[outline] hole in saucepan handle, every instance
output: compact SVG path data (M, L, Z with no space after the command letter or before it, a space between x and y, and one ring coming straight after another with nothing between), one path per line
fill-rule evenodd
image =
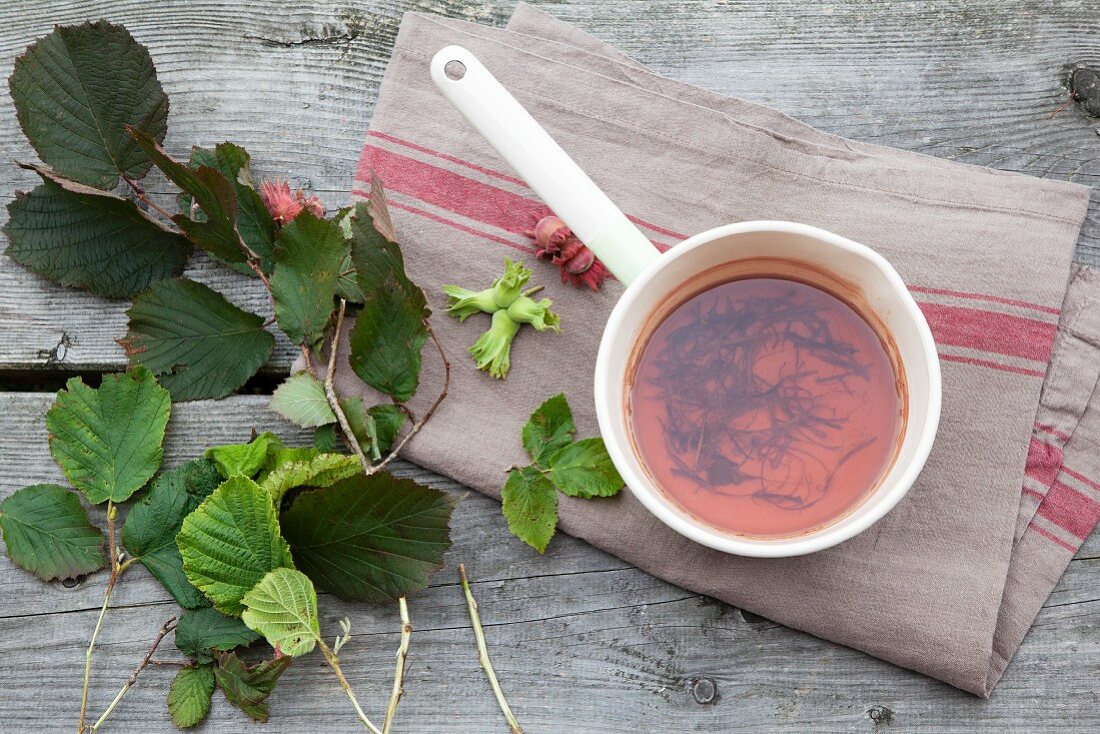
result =
M466 73L466 67L463 62L456 60L451 60L446 63L444 67L444 73L448 79L455 81L463 79Z

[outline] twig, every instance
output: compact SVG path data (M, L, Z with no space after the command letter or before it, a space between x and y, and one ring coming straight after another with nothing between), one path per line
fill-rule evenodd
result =
M337 356L341 331L346 309L346 299L340 298L336 322L331 343L326 373L323 385L326 397L330 407L336 416L347 443L357 457L365 475L371 473L371 463L363 451L340 404L334 388L334 382L337 364ZM307 356L306 363L312 374L316 375Z
M1077 98L1075 92L1071 92L1069 98L1057 108L1051 112L1048 119L1052 119L1058 114L1065 109Z
M121 561L119 551L116 545L115 522L117 515L117 509L112 500L108 500L107 513L108 552L110 556L111 574L106 588L102 605L86 652L81 701L78 723L78 734L84 734L87 730L86 718L92 663L95 645L106 615L113 590L121 574L135 559L131 558L124 562Z
M123 180L131 187L138 199L167 219L174 223L173 215L148 198L144 190L134 181L127 177L123 176Z
M434 331L426 320L425 326L444 364L444 385L438 397L422 418L414 422L408 431L381 462L369 468L364 472L368 475L379 472L394 459L404 447L433 415L448 394L449 390L451 371L451 365Z
M309 346L305 344L300 345L300 350L307 372L315 379L319 379L315 366L313 362L312 352Z
M382 729L382 734L389 734L398 704L404 692L403 684L406 668L406 664L412 629L408 613L406 598L402 596L398 600L402 626L400 643L397 655L396 667L393 686Z
M176 627L176 617L172 616L162 626L153 641L146 655L133 671L108 707L92 727L92 732L96 732L110 715L129 689L134 686L141 671L149 664L154 653L165 636Z
M338 657L324 642L320 637L316 637L317 644L325 658L337 677L343 690L351 702L361 723L374 734L384 734L367 717L360 706L349 684L340 667Z
M522 730L507 702L501 689L489 657L485 638L478 611L477 604L471 592L463 563L459 565L461 583L465 594L473 628L477 642L480 663L483 668L500 707L510 727L511 734L523 734Z

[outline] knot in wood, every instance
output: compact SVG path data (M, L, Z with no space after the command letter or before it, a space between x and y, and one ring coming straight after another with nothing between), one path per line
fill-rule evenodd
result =
M1073 99L1077 100L1089 115L1100 116L1100 70L1086 67L1074 69L1070 78L1070 88Z
M708 677L698 677L691 680L691 690L694 700L699 704L704 705L708 705L716 703L719 697L717 684L714 680Z
M885 706L875 705L867 709L866 713L876 726L881 725L889 725L892 721L893 714L892 710Z

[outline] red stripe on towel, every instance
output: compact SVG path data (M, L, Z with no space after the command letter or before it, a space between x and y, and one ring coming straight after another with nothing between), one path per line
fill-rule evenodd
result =
M368 131L368 135L429 155L466 167L484 174L493 177L527 188L526 182L521 179L494 170L420 145L391 135L372 130Z
M387 188L464 218L512 233L523 234L546 209L541 202L462 175L454 171L369 144L364 147L357 174L359 180L368 181L371 168L378 174ZM937 341L942 344L978 350L993 355L1020 357L1042 362L1047 361L1056 328L1050 324L1028 318L974 308L925 303L921 304ZM519 181L495 171L383 133L371 132L371 136L515 183ZM471 227L442 215L403 205L404 209L467 233L522 251L532 251L512 241ZM996 360L945 354L941 359L1033 377L1043 377L1046 371L1002 363ZM652 230L680 238L683 234L631 217L635 221ZM1010 299L944 292L999 302ZM916 291L933 292L929 288L919 287ZM662 251L668 246L655 243Z
M1035 532L1041 536L1070 551L1076 553L1079 547L1068 543L1050 532L1032 523L1028 528L1031 531Z
M1083 540L1087 538L1100 518L1100 504L1063 483L1055 480L1038 509L1038 514L1064 530Z
M1064 466L1061 470L1071 477L1096 490L1100 491L1100 483L1097 482L1086 477L1081 474Z
M382 180L387 190L395 191L467 218L516 233L521 233L532 227L544 206L540 203L501 189L460 175L449 170L373 146L367 146L364 150L357 178L369 181L369 169L373 169Z
M1003 364L987 360L961 356L944 354L939 355L941 360L961 363L988 368L1011 373L1034 377L1044 377L1046 372Z
M1064 442L1070 440L1070 435L1051 426L1041 423L1036 423L1035 427L1041 431L1049 434L1064 441Z
M384 133L372 130L368 131L368 135L450 162L530 190L529 186L521 179L469 161ZM626 216L633 222L654 232L679 240L687 239L688 235L674 231L646 221L630 214ZM663 251L667 246L655 243ZM369 176L363 177L365 181Z
M1056 315L1060 314L1060 309L1015 299L1011 299L992 295L957 291L923 286L917 286L909 285L909 289L914 292L949 296L967 299L982 300L1025 308Z
M480 231L456 221L441 216L403 203L387 200L388 206L410 212L448 226L468 234L485 238L528 254L533 254L535 250L531 247L526 247L518 243L487 233Z
M1029 318L973 308L921 302L920 306L938 342L992 353L1044 362L1049 360L1057 329L1055 325Z
M1030 477L1048 487L1055 481L1062 464L1063 455L1060 448L1036 439L1032 438L1029 447L1025 472Z

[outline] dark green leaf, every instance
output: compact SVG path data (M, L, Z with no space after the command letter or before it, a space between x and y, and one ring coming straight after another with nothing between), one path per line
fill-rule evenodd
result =
M337 445L337 428L336 424L329 424L318 427L314 434L314 445L319 452L330 453L336 451Z
M149 52L123 27L102 20L74 26L56 26L53 32L33 43L17 61L8 83L20 125L41 159L65 176L107 190L118 184L120 174L138 180L150 169L150 161L124 129L129 124L157 141L164 139L169 103L158 80Z
M511 532L543 554L554 534L557 522L557 494L552 484L536 467L530 466L511 470L502 492L502 508Z
M130 318L128 336L121 342L132 362L148 366L177 400L221 398L242 386L266 361L275 345L274 337L264 329L262 317L235 307L220 294L201 284L184 279L162 281L137 297L128 313Z
M279 678L290 664L293 658L286 656L273 660L265 661L249 667L233 653L223 653L218 656L215 672L217 682L229 702L240 709L254 720L262 723L268 721L268 711L265 700L274 689Z
M128 128L133 137L153 162L169 180L191 195L206 217L200 221L185 214L175 215L173 220L193 244L229 263L245 262L247 258L236 229L236 220L238 207L236 194L233 184L216 168L200 165L198 169L193 169L169 156L157 141L141 131Z
M362 450L374 461L380 460L391 448L404 423L405 413L397 406L390 404L377 405L367 409L361 397L339 398L339 403Z
M536 463L544 465L549 456L571 442L576 430L564 392L548 399L536 409L522 430L522 438L523 444L532 460Z
M0 503L0 526L9 556L14 563L45 581L74 578L103 568L107 563L102 532L90 524L87 513L76 494L56 485L44 484L26 487L17 491Z
M390 600L426 586L429 576L441 566L444 553L450 545L448 524L453 505L445 494L407 479L399 479L385 471L370 476L358 475L327 488L303 493L282 516L282 531L289 542L298 568L309 576L319 587L345 599L368 601Z
M275 269L270 281L277 321L292 343L313 346L320 341L332 313L336 282L349 246L337 223L314 216L309 210L304 210L278 232L275 254Z
M212 664L186 666L180 669L173 680L168 693L167 703L172 721L180 729L190 728L201 722L208 714L215 685L215 679Z
M58 177L47 169L31 166L23 166L39 173L44 182L29 193L18 193L8 206L9 220L3 228L10 241L7 254L30 269L62 285L78 287L99 295L115 297L129 296L147 287L152 283L180 272L192 250L188 241L143 212L129 199Z
M607 451L603 439L596 437L581 440L563 447L549 458L549 462L552 482L564 493L571 496L586 498L611 496L617 494L624 484Z
M229 142L224 142L212 149L193 147L188 166L195 171L202 166L214 168L221 172L232 185L236 195L238 206L236 225L241 238L261 258L261 269L269 275L274 267L275 224L262 199L255 189L250 170L250 156L244 148ZM187 214L190 210L193 199L188 193L180 194L180 211ZM237 265L242 272L252 274L253 270L243 265ZM203 221L205 215L200 209L193 218Z
M383 404L370 407L367 414L373 419L376 431L374 435L375 444L381 455L388 453L392 447L405 421L405 413L397 406L390 404Z
M363 381L400 401L406 401L416 393L421 365L421 350L429 335L425 321L430 314L423 292L408 279L399 247L375 229L366 204L358 203L352 223L352 254L358 284L366 297L350 335L351 353L349 359L352 368Z
M95 505L109 500L122 503L148 482L160 467L163 455L162 444L171 406L169 393L159 386L149 370L139 366L127 373L104 376L98 389L89 388L79 377L70 379L47 413L46 419L51 453L70 482Z
M288 378L273 392L270 408L291 422L303 427L316 427L337 422L336 416L329 405L323 384L307 372L303 371Z
M239 615L244 609L240 599L269 571L281 567L293 567L293 561L286 543L281 535L270 495L249 478L238 475L227 480L217 489L192 513L186 517L177 539L187 579L210 599L218 610L230 615Z
M213 462L206 459L197 459L162 474L156 478L143 498L131 507L122 530L122 542L127 551L149 570L181 606L187 609L206 606L210 603L186 578L176 540L184 519L222 482L222 477Z
M247 443L216 446L207 449L205 456L216 464L221 474L226 478L238 475L246 477L253 477L265 466L271 453L282 448L282 443L274 433L264 432Z
M357 281L357 277L352 262L350 249L342 262L336 286L336 295L354 304L361 304L365 299L365 295L361 289Z
M209 606L201 609L187 609L181 617L175 632L175 644L180 651L202 663L210 662L217 652L228 652L240 646L247 646L261 637L248 628L240 618L227 616Z

